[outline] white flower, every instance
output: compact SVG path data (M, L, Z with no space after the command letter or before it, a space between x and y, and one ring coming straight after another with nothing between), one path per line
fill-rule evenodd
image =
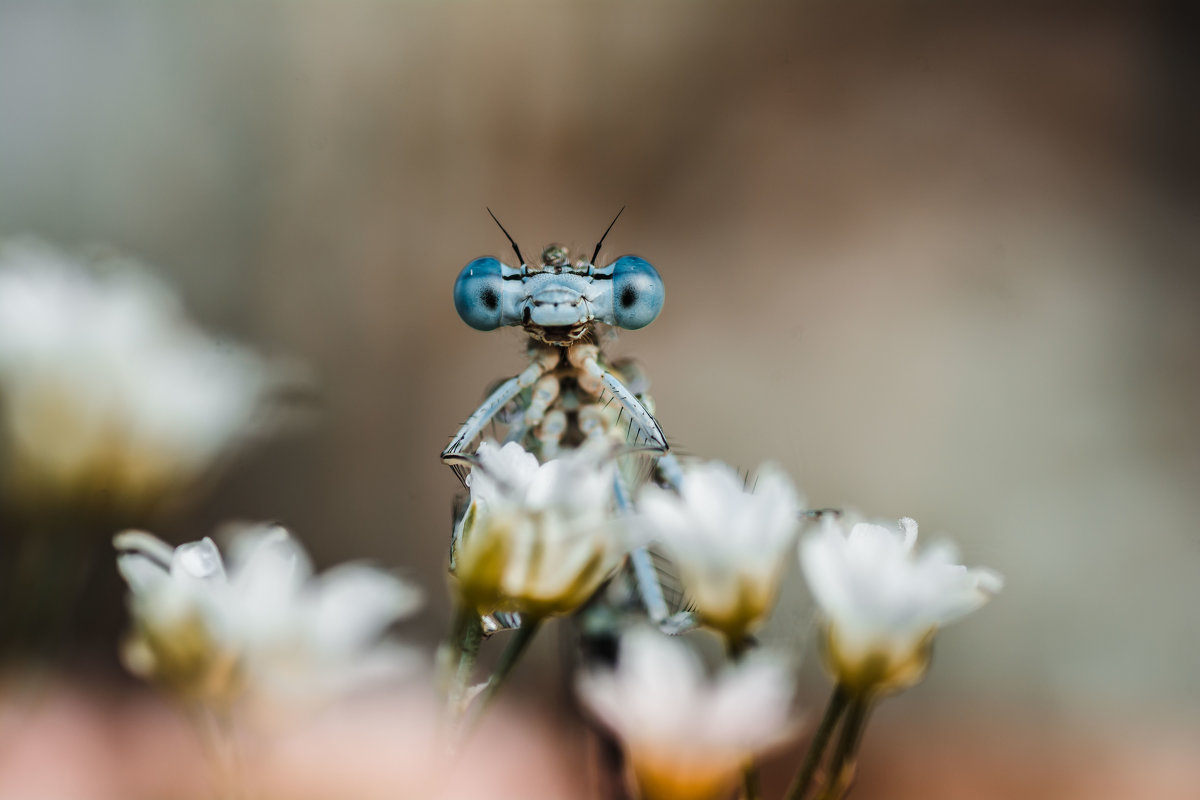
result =
M211 538L172 548L149 534L130 530L115 537L119 569L130 587L135 631L125 656L132 671L162 682L183 695L224 707L248 693L289 697L334 692L362 678L386 675L408 665L407 655L381 641L384 630L398 618L412 613L419 603L419 592L393 575L362 564L345 564L314 577L307 554L285 528L265 524L242 530L232 544L228 569Z
M748 489L739 475L728 465L713 461L687 470L680 494L649 485L639 493L639 531L646 540L658 543L680 570L684 588L702 622L722 631L732 642L739 642L765 620L773 605L798 526L799 498L788 476L768 464L760 469L753 489Z
M541 465L516 442L499 447L486 441L479 446L477 463L468 478L472 501L456 533L452 568L461 597L483 615L499 611L518 612L535 617L569 613L586 601L617 564L623 553L611 522L610 508L614 475L611 461L586 448Z
M519 444L512 441L501 447L485 440L477 450L477 468L467 477L473 503L479 503L489 511L499 511L517 508L532 512L553 512L574 522L583 517L586 521L601 520L607 516L612 497L613 469L598 450L580 450L542 464Z
M122 505L139 507L192 482L249 429L263 404L269 377L262 363L249 352L209 338L186 318L176 297L160 282L136 264L111 259L88 264L43 244L25 240L0 246L0 393L3 397L3 429L9 444L10 478L25 497L100 490Z
M826 619L827 657L837 679L849 688L860 690L896 690L919 681L928 663L928 646L936 629L977 609L1002 587L1002 577L988 569L970 569L956 563L957 553L949 543L938 543L916 555L917 522L909 518L901 519L897 528L862 522L853 525L847 535L838 521L828 517L823 525L802 541L800 552L802 569L812 592Z
M709 680L700 662L683 642L645 629L635 629L623 636L616 671L583 673L576 682L579 695L595 716L622 740L628 755L628 763L643 800L707 800L728 795L742 768L755 756L785 741L791 732L789 721L794 682L786 667L764 654L754 654Z

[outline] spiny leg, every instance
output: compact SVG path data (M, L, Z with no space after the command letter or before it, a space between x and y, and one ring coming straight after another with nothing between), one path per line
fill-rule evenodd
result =
M666 452L668 447L665 435L651 412L616 376L599 366L596 349L585 346L576 349L569 355L581 371L596 382L593 393L599 393L601 387L608 390L631 419L630 425L637 425L639 436L648 440L650 452L658 454L656 467L672 488L679 492L683 481L682 470L674 456ZM695 627L695 615L686 609L672 613L660 577L660 569L648 547L640 546L630 550L629 559L635 590L651 622L666 634L678 634ZM588 439L603 437L607 429L601 405L582 407L579 412L579 426ZM619 512L626 515L634 514L633 501L626 481L619 471L614 480L614 495Z
M654 416L648 411L631 391L614 375L603 368L598 361L598 348L594 345L580 345L571 349L569 356L571 363L582 371L581 384L585 389L606 389L630 416L632 425L636 425L653 450L666 454L669 448L665 435ZM595 386L585 386L589 379Z

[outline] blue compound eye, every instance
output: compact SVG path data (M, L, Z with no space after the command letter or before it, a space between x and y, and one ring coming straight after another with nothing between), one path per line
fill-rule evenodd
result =
M637 256L627 255L614 261L613 276L613 313L615 324L624 329L639 329L651 323L661 311L664 301L664 285L659 275L650 263Z
M502 290L501 263L494 257L482 257L468 263L459 274L454 287L454 301L456 309L463 321L473 328L483 331L494 330L500 326L502 314Z

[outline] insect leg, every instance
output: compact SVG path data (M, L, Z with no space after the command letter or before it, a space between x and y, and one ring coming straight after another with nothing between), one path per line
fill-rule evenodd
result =
M504 382L470 415L441 455L443 462L452 467L462 481L465 477L465 469L470 463L463 453L473 440L478 437L490 420L523 389L534 384L552 365L546 364L546 359L538 359L518 375Z
M652 448L665 454L669 449L665 435L654 416L648 411L631 391L615 376L599 365L595 352L589 352L581 346L572 351L573 356L577 350L582 356L577 365L585 374L603 385L630 416L633 424L637 426Z
M527 424L531 426L536 425L541 422L547 410L558 396L560 391L560 384L557 378L552 375L545 375L534 383L529 405L525 412L524 418Z
M677 492L681 491L683 486L684 476L682 468L677 458L672 453L666 453L657 460L656 469L669 486Z
M643 546L632 549L629 556L637 592L651 621L657 626L665 622L670 616L670 610L664 595L653 560L647 548ZM614 481L614 493L618 508L622 514L633 514L632 502L622 477L618 474Z
M560 442L567 429L567 416L561 409L554 409L544 415L540 424L535 431L534 435L540 445L540 453L543 460L555 458L558 454Z

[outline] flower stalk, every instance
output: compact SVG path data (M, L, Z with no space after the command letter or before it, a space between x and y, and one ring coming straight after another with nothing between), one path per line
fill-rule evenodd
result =
M786 795L786 800L802 800L806 797L813 785L819 768L840 720L852 702L850 693L840 684L834 688L821 720L810 744L803 761Z
M498 690L511 673L516 664L526 652L542 624L542 619L531 618L523 620L521 625L517 628L508 644L502 653L500 659L480 694L471 706L470 715L464 726L464 733L473 729L493 701Z
M841 800L849 790L854 780L857 753L871 708L872 698L868 695L856 695L851 701L846 712L837 743L834 748L827 773L826 785L818 800Z
M482 619L474 609L466 605L460 605L451 628L451 633L444 650L443 669L443 684L445 688L447 710L451 717L457 717L463 710L467 687L476 663L483 637Z

